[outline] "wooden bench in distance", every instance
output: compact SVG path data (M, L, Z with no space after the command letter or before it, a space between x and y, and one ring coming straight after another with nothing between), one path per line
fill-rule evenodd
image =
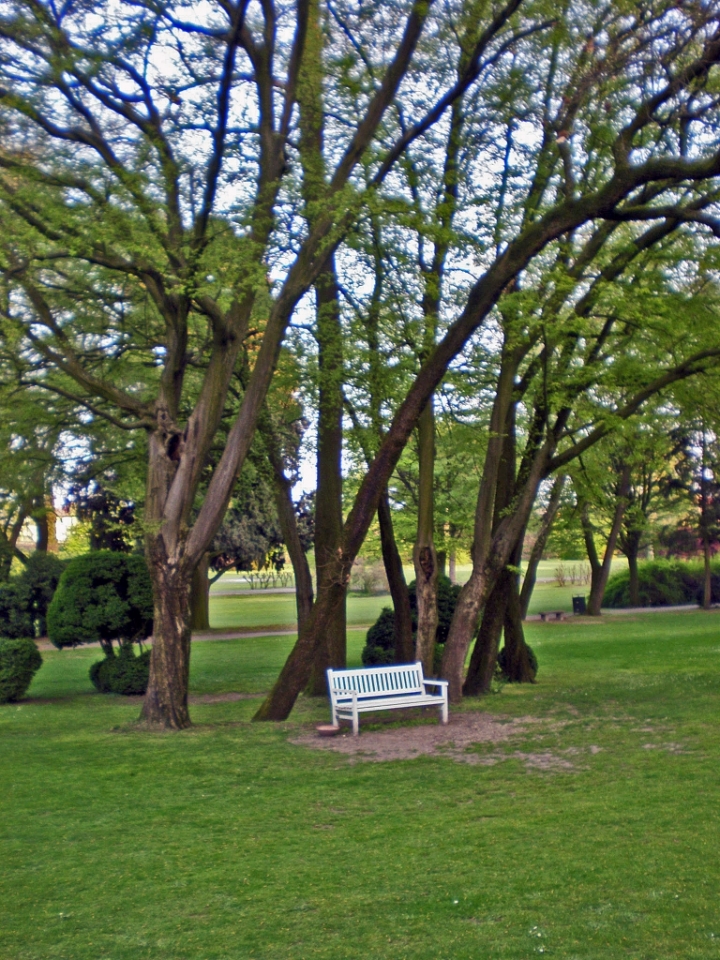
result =
M547 612L539 612L540 620L544 622L549 618L557 620L563 620L565 617L565 611L551 611Z
M448 681L424 679L422 662L412 664L379 666L359 669L338 670L330 668L326 671L332 712L332 724L337 726L340 719L352 721L353 736L359 735L359 714L365 712L416 707L435 706L440 709L440 717L443 724L448 723ZM434 693L428 692L427 687L436 689Z

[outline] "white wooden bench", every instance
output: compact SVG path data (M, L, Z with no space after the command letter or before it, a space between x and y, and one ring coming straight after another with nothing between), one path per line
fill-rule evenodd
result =
M344 670L330 668L326 671L332 712L332 725L337 726L340 719L351 720L354 735L359 735L359 714L365 712L416 707L439 706L442 724L448 723L448 681L424 679L422 662L412 664L392 665ZM436 689L431 694L427 687Z

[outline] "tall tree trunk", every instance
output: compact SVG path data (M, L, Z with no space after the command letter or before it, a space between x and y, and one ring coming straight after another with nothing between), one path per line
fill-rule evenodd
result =
M631 534L624 538L624 552L628 562L629 578L629 601L631 607L640 607L638 559L639 555L640 538L639 534L636 536Z
M143 703L141 720L152 726L180 730L189 726L188 691L191 634L190 621L190 596L193 571L169 563L161 537L148 536L148 564L153 585L154 607L153 638L148 688Z
M507 582L504 615L504 628L505 672L510 682L519 683L530 683L535 681L536 671L530 661L529 650L525 639L523 625L517 574L511 572Z
M602 575L602 564L599 558L594 538L594 527L591 521L589 513L589 504L585 501L580 504L580 517L582 533L591 574L590 594L592 595L598 592Z
M318 427L316 514L315 521L315 558L318 595L325 592L333 575L333 561L341 547L343 534L342 491L343 340L335 259L332 253L315 284L316 301L318 357ZM323 94L324 72L324 37L318 0L311 0L307 7L305 54L298 79L299 129L299 152L303 175L304 214L310 230L315 226L317 211L327 193L324 147L324 113ZM346 663L346 604L344 599L334 607L332 617L318 646L308 691L318 696L327 693L325 672L328 667L344 667Z
M432 396L418 419L419 445L419 486L417 534L413 554L416 582L417 615L418 619L415 644L415 658L422 663L426 676L433 676L434 649L438 623L437 592L438 568L434 537L434 488L435 428Z
M547 509L543 517L539 531L525 568L525 572L520 595L520 610L522 619L526 618L530 602L536 581L538 566L543 554L556 516L559 508L563 489L566 479L566 475L559 475L554 481Z
M480 613L506 564L527 521L534 497L534 491L530 504L516 505L512 518L508 517L506 508L513 495L514 484L515 448L513 402L513 389L518 360L510 351L504 351L497 391L491 416L488 445L476 508L472 553L473 567L470 577L460 592L443 655L442 676L449 681L449 696L454 703L462 697L464 666L468 650L478 628Z
M462 690L464 696L478 696L489 692L495 669L505 615L506 600L505 595L505 583L509 575L509 571L502 571L484 606L480 628L472 653L467 673Z
M387 488L386 486L378 506L378 514L383 560L393 603L394 615L395 663L412 663L414 652L414 645L412 625L412 614L408 589L404 573L402 561L396 544Z
M326 577L333 577L333 560L341 548L343 528L342 501L342 440L343 382L342 333L339 310L338 290L333 257L330 269L320 277L316 287L317 301L319 360L319 401L317 483L315 529L315 558L318 595L325 584ZM309 691L316 695L327 695L326 671L328 667L341 668L346 666L347 632L346 603L344 599L335 607L332 619L317 652Z
M702 609L709 610L712 605L712 586L711 563L711 554L709 538L706 532L703 538L704 568L704 579Z
M710 521L708 515L708 500L707 457L707 438L705 425L703 422L702 439L701 502L701 518L704 570L702 608L709 611L712 604L712 579L711 574Z
M191 597L190 601L191 613L191 631L205 631L210 629L209 616L209 593L210 589L209 568L210 556L206 552L193 572L191 584Z
M451 545L449 552L448 562L449 561L448 573L450 581L453 585L457 583L457 574L456 570L457 558L457 553L455 545Z
M591 559L592 579L587 613L591 616L599 616L606 585L610 574L612 561L624 514L627 504L627 498L630 482L630 465L625 465L621 474L615 511L604 555L602 564L598 564L596 552L594 567ZM587 523L586 519L583 528L585 534ZM588 532L591 537L591 529L587 526ZM586 546L589 539L586 534Z
M36 551L46 553L48 550L50 539L50 527L47 508L43 498L38 498L33 515L35 522L37 532L36 547Z

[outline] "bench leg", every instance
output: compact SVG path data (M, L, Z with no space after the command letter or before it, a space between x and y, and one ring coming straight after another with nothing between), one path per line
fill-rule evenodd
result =
M448 723L448 703L446 698L441 707L441 723L445 725Z
M353 736L359 736L359 716L356 704L353 707L352 722L352 726Z

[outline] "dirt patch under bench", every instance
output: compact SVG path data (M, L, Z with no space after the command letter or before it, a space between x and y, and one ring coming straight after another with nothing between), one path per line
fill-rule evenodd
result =
M483 753L474 751L473 747L480 744L501 744L525 733L529 727L543 722L531 717L510 718L473 712L452 714L447 725L427 724L408 726L393 726L383 730L361 730L360 736L354 738L347 728L334 737L320 737L314 728L290 739L296 745L345 755L353 761L375 762L409 759L427 755L448 757L457 761L482 765L493 765L503 760L514 758L521 759L529 769L558 770L574 769L571 762L550 752L524 753L520 751Z

